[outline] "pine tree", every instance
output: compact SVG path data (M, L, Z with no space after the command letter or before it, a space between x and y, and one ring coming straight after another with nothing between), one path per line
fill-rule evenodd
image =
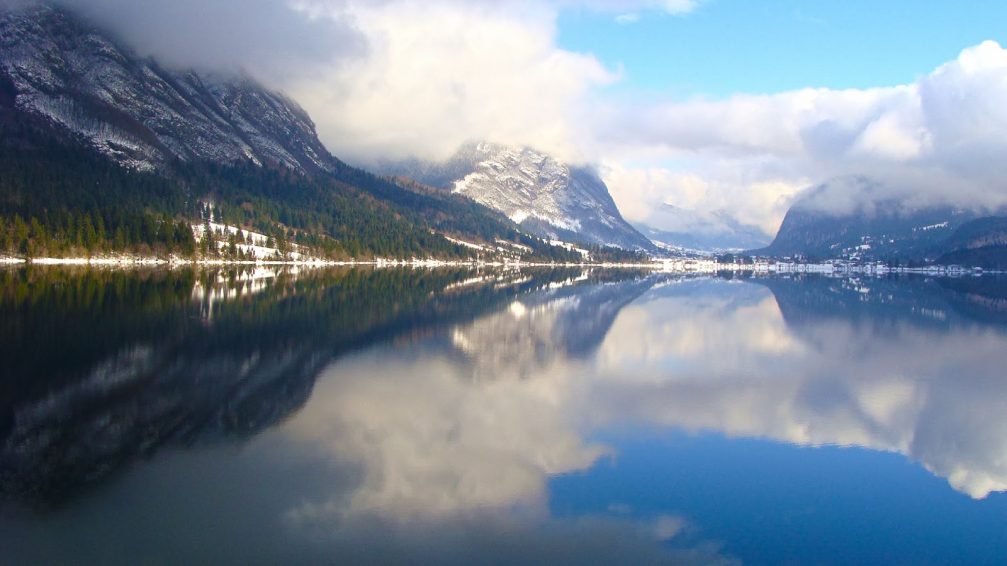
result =
M26 254L28 253L28 237L29 231L28 226L21 217L20 215L16 215L14 222L14 246L19 253Z
M204 255L211 255L215 250L215 246L213 242L212 229L209 218L204 221L203 232L203 239L201 243L201 248Z
M237 238L234 232L230 232L228 238L228 254L233 258L237 256L238 249L237 246Z
M196 246L194 235L191 226L186 222L180 220L176 228L176 234L178 237L178 248L181 254L185 257L190 257L194 255Z
M82 234L82 242L85 249L89 255L94 251L97 243L97 232L94 226L91 215L90 213L85 213L83 217L81 230Z
M127 246L125 232L121 226L117 226L115 230L113 240L113 248L117 251L121 252L126 250Z

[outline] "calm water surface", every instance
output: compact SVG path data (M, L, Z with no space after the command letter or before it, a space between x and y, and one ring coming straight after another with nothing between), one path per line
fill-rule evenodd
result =
M1007 424L1007 281L995 278L935 279L727 278L607 271L334 270L330 271L100 271L24 268L0 270L0 558L3 564L350 563L944 563L993 564L1007 561Z

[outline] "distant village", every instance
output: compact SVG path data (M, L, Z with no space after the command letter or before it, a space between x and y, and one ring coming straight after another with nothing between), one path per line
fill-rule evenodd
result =
M1001 273L976 267L958 265L916 264L901 265L895 262L852 259L833 259L818 261L812 261L798 257L770 258L743 256L736 256L732 254L724 254L720 256L660 259L655 261L667 270L709 272L728 271L763 273L795 273L848 275L852 274L875 275L898 274L920 274L936 276L962 276Z

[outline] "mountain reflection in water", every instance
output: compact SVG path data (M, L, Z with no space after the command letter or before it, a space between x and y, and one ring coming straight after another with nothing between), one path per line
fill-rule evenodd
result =
M0 272L0 350L6 367L0 386L0 495L0 542L18 562L336 561L345 562L723 562L784 559L821 562L900 556L838 552L800 555L754 553L740 534L703 517L737 510L676 507L647 509L591 498L624 487L617 474L631 443L662 434L725 438L718 450L729 455L735 438L800 447L853 447L879 458L891 452L948 482L917 495L940 501L952 489L969 496L954 516L977 535L1007 516L1001 491L1007 490L1007 312L1002 282L993 278L946 280L918 278L838 279L820 277L731 279L615 271L326 270L120 271L12 269ZM952 535L917 532L911 538L930 542L934 557L962 546ZM1007 548L986 536L970 558L980 562ZM828 505L816 506L806 524L831 525ZM652 477L654 495L669 487ZM837 488L822 497L848 497ZM836 525L820 532L837 538Z

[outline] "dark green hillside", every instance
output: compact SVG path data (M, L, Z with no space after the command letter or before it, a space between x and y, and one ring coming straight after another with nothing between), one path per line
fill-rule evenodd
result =
M968 267L979 267L994 270L1007 270L1007 246L1003 245L987 246L971 249L961 249L946 253L937 260L938 265L960 265Z
M225 221L310 247L318 254L329 258L370 257L416 257L471 258L473 251L450 243L432 230L490 242L502 238L536 249L527 259L576 261L575 254L542 243L516 231L507 220L477 204L449 195L426 195L408 191L386 180L342 164L334 174L305 175L280 168L259 167L251 164L176 163L164 174L134 171L123 167L77 142L8 112L0 124L0 250L21 255L64 255L110 251L193 254L196 246L187 222L198 218L199 201L212 200L218 205Z
M941 244L945 250L974 249L990 246L1002 246L1007 245L1007 217L999 216L990 216L976 219L963 225Z
M948 265L955 264L1001 270L1007 269L1007 217L999 216L991 216L977 219L963 225L941 244L941 248L945 253L938 258L938 263Z

